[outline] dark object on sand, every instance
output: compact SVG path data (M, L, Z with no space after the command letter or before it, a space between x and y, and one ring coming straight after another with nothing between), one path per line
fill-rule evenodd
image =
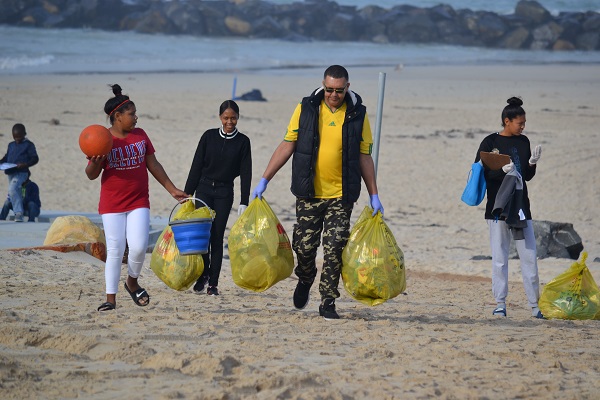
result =
M564 258L576 260L579 258L580 254L584 248L581 238L574 229L573 224L539 220L534 220L533 225L536 241L537 255L540 260L549 257ZM510 247L510 258L518 258L514 241Z
M251 91L243 94L239 97L238 96L235 100L256 101L267 101L262 95L261 91L258 89L252 89Z

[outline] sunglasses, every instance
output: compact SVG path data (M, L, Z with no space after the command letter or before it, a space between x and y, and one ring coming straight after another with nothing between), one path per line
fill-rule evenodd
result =
M335 90L335 93L340 94L344 93L345 89L346 91L347 86L346 86L342 88L332 88L324 86L324 90L328 93L333 93Z

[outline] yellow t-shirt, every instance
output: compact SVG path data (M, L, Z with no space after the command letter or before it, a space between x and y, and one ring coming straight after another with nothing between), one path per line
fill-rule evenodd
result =
M347 108L346 102L333 113L323 100L320 107L319 118L319 136L320 140L315 172L314 188L316 198L337 198L342 196L342 128ZM298 136L299 122L302 107L300 102L296 108L290 120L284 140L289 141L296 141ZM360 152L364 154L371 154L373 141L368 115L365 115L363 125Z

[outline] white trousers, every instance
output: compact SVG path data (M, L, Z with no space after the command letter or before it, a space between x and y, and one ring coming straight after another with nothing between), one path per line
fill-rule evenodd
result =
M128 275L134 278L138 278L142 269L148 244L150 219L150 210L147 208L140 208L129 212L123 213L114 213L102 214L102 218L106 240L107 252L107 257L105 267L106 294L117 294L123 256L127 244L129 250L127 263L128 267Z
M497 303L505 303L508 292L508 266L510 242L513 238L508 225L503 221L487 220L489 228L492 257L492 291ZM519 258L524 288L529 307L533 308L538 306L539 294L539 278L538 273L536 244L532 221L527 219L527 228L524 229L524 240L516 240L515 243Z

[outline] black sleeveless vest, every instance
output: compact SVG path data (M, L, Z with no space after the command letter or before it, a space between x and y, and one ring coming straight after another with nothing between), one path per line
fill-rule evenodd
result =
M298 137L292 163L292 180L291 191L297 198L314 198L314 186L315 166L320 143L318 126L320 105L324 97L324 90L320 88L302 100L302 110L300 115ZM359 95L347 92L345 98L347 108L344 122L342 128L342 202L352 204L358 200L361 188L360 147L362 136L362 130L366 109Z

